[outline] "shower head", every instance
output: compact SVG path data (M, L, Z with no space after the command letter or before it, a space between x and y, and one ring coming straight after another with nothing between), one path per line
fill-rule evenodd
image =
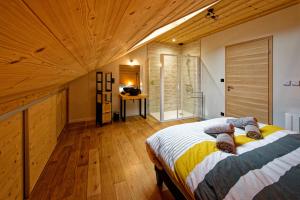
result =
M186 64L188 67L191 61L189 57L188 57L186 61Z

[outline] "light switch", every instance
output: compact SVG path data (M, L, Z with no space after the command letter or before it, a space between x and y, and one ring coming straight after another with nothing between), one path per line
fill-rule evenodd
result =
M300 86L300 81L293 81L291 82L292 86Z
M287 86L291 86L291 81L287 81L282 85Z

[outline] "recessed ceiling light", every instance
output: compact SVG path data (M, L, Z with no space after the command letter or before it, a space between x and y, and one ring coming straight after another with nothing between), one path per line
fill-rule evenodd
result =
M154 31L150 34L135 45L132 49L133 49L149 41L166 32L176 27L190 19L202 12L206 10L220 1L221 0L218 0L213 3L200 9L173 22Z
M172 42L176 42L176 39L174 38L173 37Z

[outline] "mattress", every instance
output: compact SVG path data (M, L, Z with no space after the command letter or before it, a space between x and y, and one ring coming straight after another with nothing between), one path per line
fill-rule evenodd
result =
M268 198L281 199L300 199L300 164L300 135L290 131L274 126L259 123L259 127L265 139L255 140L246 137L244 130L235 128L235 141L237 146L237 150L236 154L227 153L217 150L215 142L215 138L204 133L204 128L208 126L220 123L225 123L228 118L218 118L199 122L177 125L163 129L159 131L147 139L146 143L151 160L157 165L166 168L173 178L173 180L193 198L198 199L264 199Z

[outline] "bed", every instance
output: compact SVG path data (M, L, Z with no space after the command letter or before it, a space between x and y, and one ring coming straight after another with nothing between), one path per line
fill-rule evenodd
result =
M219 123L225 123L228 118L219 118L215 119L172 126L161 130L149 137L146 141L146 146L149 157L155 165L155 168L159 187L164 180L176 199L274 199L300 199L300 135L292 131L284 130L280 127L258 123L264 139L256 140L246 137L244 130L235 127L234 139L237 147L236 154L225 153L217 149L215 143L215 138L204 133L203 129L208 126Z

